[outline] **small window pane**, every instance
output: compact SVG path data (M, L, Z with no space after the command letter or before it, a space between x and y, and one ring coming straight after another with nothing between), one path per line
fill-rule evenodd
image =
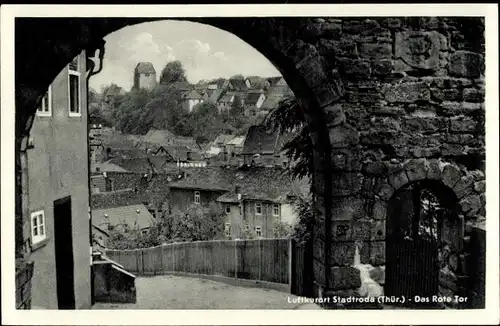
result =
M69 76L70 80L70 112L76 113L80 113L79 104L79 76L70 74Z
M33 226L35 229L38 225L37 220L38 222L37 216L36 216L32 219Z
M39 227L39 233L40 235L44 235L44 226L43 225Z

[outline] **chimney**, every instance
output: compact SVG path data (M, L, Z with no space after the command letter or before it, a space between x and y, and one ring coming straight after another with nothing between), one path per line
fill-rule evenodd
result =
M241 187L239 186L235 186L234 190L237 195L238 200L241 200L242 196L241 191Z

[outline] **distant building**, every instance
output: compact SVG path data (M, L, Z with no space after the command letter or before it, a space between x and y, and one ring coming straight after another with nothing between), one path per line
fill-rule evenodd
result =
M243 151L243 147L245 140L245 136L239 136L234 138L225 144L225 153L226 151L228 157L233 157L241 155L242 151Z
M156 72L152 63L148 62L141 62L137 64L134 70L134 89L145 89L150 90L154 89L157 85Z
M87 145L88 128L87 111L86 55L83 51L59 73L49 87L36 112L30 134L31 139L26 150L26 179L27 189L25 194L28 198L23 226L24 243L27 250L27 259L34 262L31 297L31 306L50 309L89 309L91 305L91 250L89 216L89 153Z
M252 89L265 89L270 86L270 84L268 80L264 78L257 76L250 76L245 79L245 82L247 86L247 88Z
M206 97L202 96L198 91L194 90L193 90L188 93L183 95L182 100L182 105L184 109L190 113L192 112L194 107L199 104L203 103L205 101Z
M224 226L230 238L240 238L245 228L256 237L272 237L272 231L277 222L284 222L292 226L296 221L297 216L293 207L293 200L298 196L304 196L308 194L307 183L304 179L296 183L286 170L277 168L251 168L244 170L236 168L216 167L212 167L187 172L181 180L173 182L170 186L170 210L184 211L192 205L200 205L207 208L212 204L217 203L223 208L227 218Z
M282 76L279 76L275 77L271 77L267 79L267 80L269 87L278 86L287 86L287 84L283 77Z
M289 162L288 158L284 155L283 146L290 140L292 135L287 133L281 133L278 131L270 131L264 126L256 125L250 127L247 133L241 154L244 159L244 163L248 165L261 166L278 166L287 167Z

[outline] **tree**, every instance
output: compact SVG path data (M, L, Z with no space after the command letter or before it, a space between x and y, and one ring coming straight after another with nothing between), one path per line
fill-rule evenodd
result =
M224 227L225 217L222 210L218 205L214 204L207 208L199 205L193 204L183 213L178 211L173 213L170 217L171 223L171 232L170 239L177 241L196 241L211 240L223 237L224 233Z
M244 109L242 99L239 97L241 96L236 96L235 95L234 100L231 105L231 109L230 114L233 116L241 117L244 113Z
M177 61L172 61L166 64L166 65L163 69L160 76L160 84L164 85L166 84L170 84L176 82L183 82L187 81L187 79L185 75L185 71L180 61L176 60Z
M235 79L244 80L245 78L244 76L240 74L237 74L233 76L229 79Z
M272 227L270 236L274 238L283 238L288 237L291 235L292 231L292 225L282 221L276 221L274 224L273 229Z

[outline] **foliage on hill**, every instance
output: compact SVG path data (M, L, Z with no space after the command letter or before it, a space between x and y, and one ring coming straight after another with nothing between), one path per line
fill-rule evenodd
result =
M196 106L191 114L182 105L182 95L185 90L180 88L178 82L186 82L185 71L180 62L174 61L167 64L161 73L159 86L150 91L143 89L138 90L134 89L129 92L125 92L119 87L113 84L102 88L100 94L93 91L89 97L89 106L91 110L91 123L105 123L126 134L145 134L151 129L167 129L180 136L186 136L193 137L201 144L211 141L222 133L234 133L240 135L244 134L250 125L260 122L257 117L253 118L245 117L241 100L236 100L230 114L218 114L216 104L206 101Z

